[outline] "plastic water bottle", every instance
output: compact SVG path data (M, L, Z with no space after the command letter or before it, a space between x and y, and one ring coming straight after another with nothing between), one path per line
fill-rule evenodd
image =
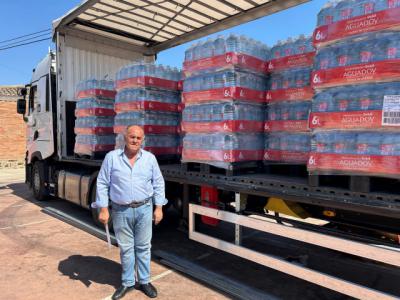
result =
M193 54L194 44L191 44L189 48L185 51L185 61L188 62L193 61Z
M316 66L317 70L324 70L336 67L336 48L332 47L328 47L319 51L316 58Z
M389 9L393 8L400 7L400 0L383 0L379 1L380 6L378 7L381 7L385 9Z
M214 42L209 36L205 42L203 47L203 51L202 56L204 58L212 57L214 54Z
M221 55L225 53L226 53L226 45L224 37L222 35L218 35L218 36L214 41L214 55Z
M306 53L307 47L307 42L308 42L304 34L301 34L294 43L294 47L295 49L294 54L301 54Z
M329 112L334 111L334 99L333 97L335 89L332 89L317 93L314 97L313 101L312 102L312 111L315 112Z
M294 55L295 51L295 47L293 39L289 37L286 42L284 48L284 57Z
M230 34L226 40L227 52L238 52L239 48L239 40L238 36L234 34Z
M354 12L353 7L354 4L352 0L342 0L336 5L335 10L335 22L349 19L353 17L354 16Z
M318 19L317 24L318 28L320 26L332 24L334 21L334 16L335 8L332 1L329 1L323 6L321 10L318 14Z
M282 57L283 55L283 42L279 40L277 44L271 49L271 54L274 59L277 59Z
M380 155L389 156L396 156L400 155L400 141L399 134L397 133L390 132L386 132L381 135L381 142L379 152Z
M372 0L358 0L354 5L354 16L360 16L370 14L374 12L375 11L375 7L376 1Z
M387 34L383 33L381 34L382 38L386 41L385 53L386 52L383 59L399 59L400 57L400 41L398 37L398 34L392 34L394 33Z

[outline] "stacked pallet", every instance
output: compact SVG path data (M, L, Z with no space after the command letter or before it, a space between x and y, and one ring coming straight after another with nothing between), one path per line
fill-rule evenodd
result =
M290 38L284 43L280 42L272 48L271 53L272 59L268 64L268 68L271 76L269 89L266 94L266 98L268 105L265 127L266 138L264 159L266 164L277 163L300 164L306 165L311 146L311 136L308 124L308 119L313 95L313 91L310 84L311 69L315 53L312 43L312 39L301 36L294 40Z
M319 17L319 25L314 34L314 43L318 50L315 61L315 69L312 75L312 84L316 92L313 102L309 125L313 130L312 151L308 164L309 171L313 174L335 174L368 175L390 177L398 177L400 173L400 160L398 148L400 117L400 33L396 30L400 23L400 7L393 1L381 1L379 6L377 1L342 1L334 5L328 5L321 10Z
M79 83L76 90L76 105L75 114L76 118L74 131L76 135L74 151L76 155L94 157L103 157L106 153L114 148L115 141L115 137L113 133L114 111L114 100L115 94L113 81L91 79Z
M182 130L186 133L183 140L182 161L187 162L203 163L225 169L240 168L239 163L261 161L263 153L263 130L265 94L266 84L266 61L269 51L267 47L261 43L243 36L231 35L227 37L219 36L215 40L210 39L191 46L185 53L183 91L182 97L184 106L182 118Z
M118 145L121 148L124 144L121 136L125 131L127 126L132 125L136 125L141 126L144 130L146 137L143 145L144 149L150 151L159 158L177 156L179 152L179 128L180 80L181 74L176 68L150 63L136 63L131 65L121 68L117 74L116 87L117 92L115 104L115 110L116 114L114 127L114 131L117 135Z

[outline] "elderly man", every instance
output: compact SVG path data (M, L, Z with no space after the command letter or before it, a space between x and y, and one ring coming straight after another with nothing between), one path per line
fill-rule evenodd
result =
M120 299L128 292L134 289L135 281L135 261L137 265L137 274L141 290L149 297L154 298L158 296L155 288L150 282L150 270L152 226L152 218L157 225L163 218L162 206L166 204L165 193L165 184L155 156L140 148L144 138L144 132L141 127L133 125L127 127L125 138L125 148L112 151L106 155L97 179L97 192L96 205L101 208L98 219L105 224L109 219L109 200L111 201L113 226L120 249L120 254L122 269L122 285L113 294L112 299ZM156 206L153 214L153 204Z

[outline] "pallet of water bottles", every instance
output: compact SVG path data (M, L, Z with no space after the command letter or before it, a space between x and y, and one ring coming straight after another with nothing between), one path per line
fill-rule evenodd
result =
M391 82L389 83L381 83L342 87L328 89L317 93L312 103L312 109L309 120L309 128L315 129L394 129L400 126L400 82Z
M129 88L122 90L118 92L115 101L115 111L118 113L141 110L146 111L154 111L175 112L179 112L180 97L180 93L178 91L160 90L149 89L144 87L137 88Z
M188 105L183 109L181 127L183 132L189 133L232 132L247 132L251 133L258 132L262 132L264 121L264 106L256 104L252 104L243 102L235 102L230 101L226 102L204 104Z
M146 134L177 134L180 132L180 128L179 124L180 120L179 113L168 112L158 111L128 111L119 113L115 116L113 129L116 134L125 132L127 126L132 125L136 125L141 126Z
M121 68L117 73L116 78L115 87L117 91L120 91L127 88L145 87L149 87L157 89L163 89L176 91L181 89L181 72L176 68L172 68L168 66L158 65L151 63L135 63Z
M277 132L266 135L265 140L265 145L264 160L265 164L277 163L296 164L306 165L308 161L309 155L311 148L311 133L299 133Z
M311 84L313 88L320 89L337 86L367 83L379 82L400 81L399 65L400 61L400 32L395 32L381 32L373 33L352 39L345 40L330 46L325 47L318 50L315 60L315 71L313 71L311 78Z
M186 78L197 74L204 73L214 72L226 69L232 69L247 70L256 73L267 73L266 63L269 53L268 47L262 43L254 40L245 36L239 36L232 34L226 37L220 35L214 39L210 38L192 45L185 52L185 60L183 66L183 72Z
M311 174L347 174L373 176L392 178L400 178L400 135L398 131L341 131L335 130L333 131L319 131L313 134L312 143L312 147L308 162L308 169Z
M312 42L312 38L301 35L295 39L290 38L284 42L279 41L276 45L272 47L270 55L271 59L267 64L269 72L273 73L295 68L306 67L312 67L314 61L315 51Z
M345 0L337 2L329 1L322 9L318 15L318 23L313 35L313 41L315 46L319 48L343 39L357 35L385 30L398 30L400 27L400 0L365 0L355 1Z
M78 156L85 158L99 158L103 157L108 152L114 149L115 145L115 138L114 134L103 135L87 134L80 134L76 136L74 149L74 153Z
M273 103L268 104L266 114L264 129L265 133L281 131L282 132L305 132L309 131L308 121L311 108L311 101L289 101L285 102L281 102Z
M103 99L107 100L108 99L115 99L116 92L114 89L114 81L108 80L89 79L79 82L76 88L75 99L79 100L82 99L92 98Z
M195 163L199 165L209 165L217 168L226 170L243 169L249 169L249 166L258 166L263 157L264 147L264 139L263 134L235 133L213 133L209 134L186 134L183 140L182 163Z
M231 70L224 70L216 72L197 75L185 79L183 85L182 102L185 104L191 104L214 101L227 100L236 100L259 103L265 103L265 93L267 81L265 76L257 74Z

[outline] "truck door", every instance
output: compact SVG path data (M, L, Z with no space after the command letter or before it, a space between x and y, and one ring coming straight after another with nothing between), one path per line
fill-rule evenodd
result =
M53 124L51 106L50 79L48 74L43 76L36 81L32 82L29 95L27 125L27 139L28 162L29 164L34 157L41 159L45 159L51 156L54 152Z

